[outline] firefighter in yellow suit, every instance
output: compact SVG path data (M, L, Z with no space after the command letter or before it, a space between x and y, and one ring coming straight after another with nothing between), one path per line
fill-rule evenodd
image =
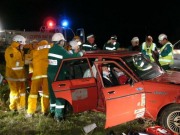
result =
M22 50L21 49L21 45L24 44L25 44L25 39L24 37L20 35L15 35L17 36L14 36L11 44L5 51L6 70L5 74L10 90L10 103L9 108L10 110L15 112L25 110L25 105L26 101L25 91L25 83L26 79L25 78L24 59L24 55Z
M30 93L28 97L28 107L27 111L26 118L32 117L35 112L37 108L37 104L38 92L41 88L42 89L41 100L41 113L45 115L48 114L49 110L49 95L48 86L47 75L48 57L48 52L51 47L46 40L41 40L37 45L36 50L35 48L32 52L32 58L33 72L31 80L32 80L31 86Z
M29 89L31 85L31 79L33 71L32 59L33 55L32 57L33 53L32 55L33 50L37 48L38 40L33 40L29 43L31 44L27 44L23 46L24 49L28 51L27 52L25 55L25 65L28 65L27 78L28 84Z

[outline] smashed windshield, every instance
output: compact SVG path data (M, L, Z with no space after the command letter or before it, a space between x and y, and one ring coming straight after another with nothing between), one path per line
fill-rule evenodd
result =
M123 58L123 59L130 68L140 79L145 80L151 79L155 78L159 76L163 73L165 72L155 63L152 63L144 57L143 56L142 54L139 54L137 55L126 57Z

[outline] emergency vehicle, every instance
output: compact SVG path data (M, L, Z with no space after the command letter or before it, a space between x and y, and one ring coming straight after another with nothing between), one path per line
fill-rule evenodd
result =
M56 98L61 98L66 100L67 104L66 108L72 108L66 110L72 110L72 112L77 113L90 110L93 111L99 111L105 114L106 116L105 128L110 128L110 127L140 118L144 118L149 119L156 121L162 126L176 133L180 134L180 72L176 71L164 71L160 66L155 63L150 63L140 52L120 51L106 51L100 50L98 51L90 51L85 53L83 57L77 58L63 59L55 78L52 84L53 90ZM104 64L108 65L108 68L112 77L117 80L116 85L110 86L108 87L103 80L102 64ZM122 85L118 80L117 74L112 70L115 68L119 68L128 79Z
M80 39L81 37L83 42L85 40L84 35L85 37L84 30L85 29L81 28L77 29L75 34L72 30L68 31L68 29L64 29L60 27L56 28L58 29L49 30L44 27L42 27L41 26L40 31L27 31L23 30L25 31L13 30L4 30L0 31L0 47L2 48L6 48L8 44L9 45L12 41L12 38L16 35L21 35L25 37L26 39L26 44L28 44L33 40L38 40L36 41L44 40L48 40L46 41L51 42L52 35L56 32L60 32L64 34L66 39L67 40L68 40L72 39L74 35L80 36Z

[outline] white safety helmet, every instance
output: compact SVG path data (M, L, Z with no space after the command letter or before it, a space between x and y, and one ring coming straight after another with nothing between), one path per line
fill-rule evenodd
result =
M52 41L53 41L57 42L62 40L66 41L62 33L55 33L52 37Z
M72 48L73 49L74 49L78 46L82 44L79 44L79 42L73 40L69 42L69 43Z
M161 41L164 39L167 39L167 35L165 34L161 34L158 36L158 40Z
M139 38L137 37L133 37L131 41L134 42L139 42Z
M13 37L13 41L18 42L21 44L26 44L26 40L25 37L24 37L21 35L16 35Z

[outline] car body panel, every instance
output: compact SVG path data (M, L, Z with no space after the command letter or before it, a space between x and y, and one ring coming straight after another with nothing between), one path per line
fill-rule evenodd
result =
M101 90L103 91L106 103L106 121L105 128L111 127L125 122L139 118L144 116L145 110L145 95L143 86L141 82L137 83L136 83L132 86L129 85L129 84L121 86L112 87L110 88L105 88Z
M95 109L97 105L97 88L96 83L94 78L86 78L82 79L79 79L63 81L58 81L53 83L52 85L55 95L57 98L61 98L65 99L70 103L72 104L74 112L80 112L92 109Z
M156 80L158 82L164 82L169 83L180 84L180 72L174 71L167 71L166 73L161 76L158 77L153 80L155 81Z
M148 117L154 120L157 118L158 114L162 108L170 104L175 103L180 103L179 100L180 90L178 85L168 84L163 82L163 83L156 82L152 81L145 81L147 82L143 82L146 93L146 111L145 115L146 119Z

